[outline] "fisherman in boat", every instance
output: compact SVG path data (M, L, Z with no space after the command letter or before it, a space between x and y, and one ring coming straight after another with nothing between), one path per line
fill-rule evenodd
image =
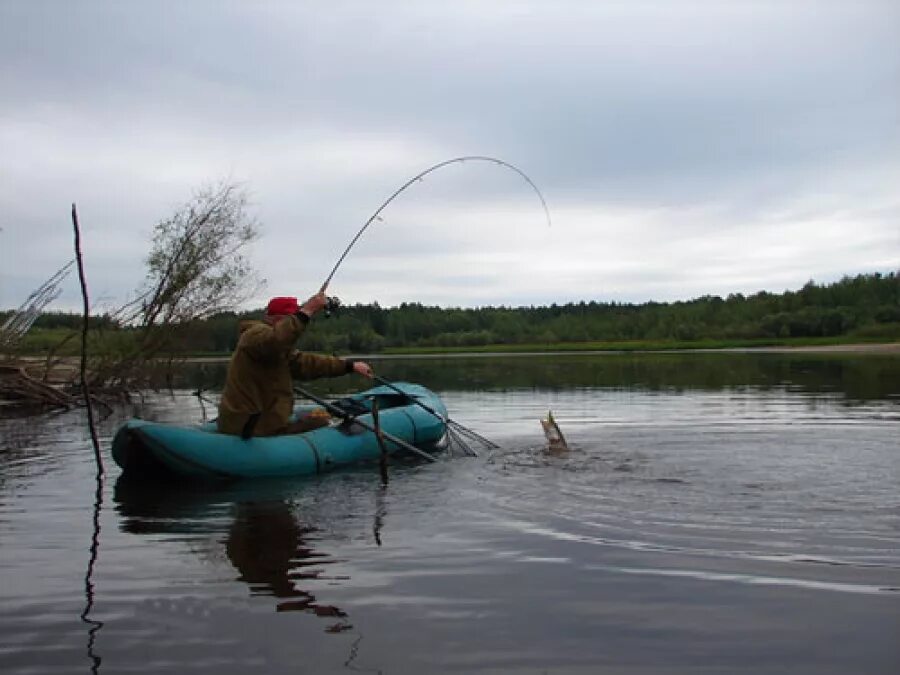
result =
M218 430L222 433L251 437L298 433L327 424L327 415L314 419L305 418L291 423L290 418L294 405L292 378L308 380L326 377L335 377L354 372L368 378L375 376L372 368L366 362L301 352L294 345L314 315L326 306L327 299L324 292L319 292L299 307L295 297L275 297L268 303L265 317L260 321L243 321L239 328L240 336L228 367L226 381L219 405Z

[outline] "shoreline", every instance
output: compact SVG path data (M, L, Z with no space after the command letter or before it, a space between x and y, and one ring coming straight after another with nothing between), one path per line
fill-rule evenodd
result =
M861 343L826 345L772 346L744 347L700 348L620 350L583 350L487 351L409 352L400 354L380 353L342 355L346 358L361 358L385 360L412 358L452 358L475 357L479 358L578 355L669 354L761 353L759 354L798 353L873 355L900 355L900 342L893 343ZM183 360L190 363L222 363L230 360L230 354L220 356L188 357Z
M825 345L787 345L704 348L611 349L506 351L458 351L436 352L432 351L396 353L364 353L339 355L345 358L361 358L385 360L412 358L455 358L470 357L475 358L580 355L667 354L712 354L719 353L744 354L788 354L792 353L878 355L900 355L900 342L886 343L856 343ZM231 357L230 353L217 356L189 356L180 360L185 363L227 363ZM46 357L35 355L23 355L16 361L27 368L45 364ZM78 362L78 356L60 358L51 371L70 371Z
M819 345L779 346L735 347L714 349L662 350L658 351L689 351L712 352L733 352L737 353L746 352L779 353L808 352L835 353L851 353L860 354L867 353L890 354L900 354L900 343L857 343L853 344Z

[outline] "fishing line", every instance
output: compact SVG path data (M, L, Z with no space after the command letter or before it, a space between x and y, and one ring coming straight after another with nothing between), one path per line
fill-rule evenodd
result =
M538 196L546 216L548 226L551 226L551 216L545 198L533 180L523 171L511 163L494 157L474 155L457 157L440 162L428 168L414 176L407 181L384 201L354 236L337 261L321 287L322 293L326 290L336 272L352 248L372 222L380 219L380 214L391 202L412 185L431 173L449 165L469 161L479 161L488 162L512 170L525 180Z

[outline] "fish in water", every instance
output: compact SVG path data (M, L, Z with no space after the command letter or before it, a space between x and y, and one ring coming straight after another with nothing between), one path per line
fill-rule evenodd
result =
M569 448L561 431L552 414L552 411L548 411L547 419L540 420L544 434L548 442L547 452L551 454L561 454L569 451Z

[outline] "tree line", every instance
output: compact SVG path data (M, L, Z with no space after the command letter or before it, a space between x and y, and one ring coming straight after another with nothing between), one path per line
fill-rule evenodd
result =
M761 291L752 295L705 296L688 301L632 303L586 301L545 306L512 307L444 308L411 302L388 308L375 303L343 306L335 316L314 320L300 342L303 349L340 353L374 353L393 348L459 348L495 345L544 345L591 342L741 340L854 336L865 339L900 339L900 274L862 274L824 285L810 281L799 290L776 293ZM261 317L263 308L242 312L220 312L182 323L177 328L177 339L171 343L175 351L197 353L227 353L235 346L239 321ZM78 328L81 318L77 315L51 311L39 317L34 326L47 329ZM107 332L129 332L112 316L97 317L95 327Z
M753 295L732 294L725 298L710 296L668 303L650 302L639 304L591 301L523 307L443 308L407 302L393 308L382 308L378 304L356 305L345 308L337 318L314 322L305 338L306 348L335 351L374 352L393 347L427 347L448 348L499 345L572 343L604 341L680 341L826 337L856 334L862 337L890 339L900 337L900 276L895 272L857 275L829 284L808 283L799 290L776 294L762 291Z

